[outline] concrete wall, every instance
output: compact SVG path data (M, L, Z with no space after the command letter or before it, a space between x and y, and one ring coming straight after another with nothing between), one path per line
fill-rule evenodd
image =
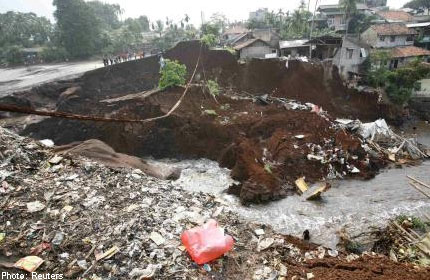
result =
M389 63L389 69L393 69L403 67L414 61L417 57L406 57L404 58L399 58L391 59ZM428 62L428 56L422 56L423 61ZM396 62L397 60L397 64Z
M394 41L391 41L391 36L378 36L376 32L372 29L368 29L361 35L361 39L368 44L375 48L391 48L399 46L408 46L413 45L414 41L407 41L408 36L406 35L395 35L394 37Z
M250 46L243 48L240 52L240 59L255 58L264 58L265 54L269 54L274 53L272 52L277 50L261 42L256 42Z
M333 59L333 63L337 66L343 78L347 79L349 75L349 72L358 73L360 65L366 60L366 57L361 55L361 47L352 42L345 40L343 44L341 49L338 51ZM368 49L366 53L368 56Z

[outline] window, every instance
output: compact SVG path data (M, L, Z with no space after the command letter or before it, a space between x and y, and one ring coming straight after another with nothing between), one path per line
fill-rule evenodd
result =
M394 36L390 36L390 42L395 42L396 37Z
M383 42L385 41L385 37L383 36L379 36L379 40Z
M350 49L348 47L346 50L346 58L348 59L352 59L353 57L353 55L354 49Z

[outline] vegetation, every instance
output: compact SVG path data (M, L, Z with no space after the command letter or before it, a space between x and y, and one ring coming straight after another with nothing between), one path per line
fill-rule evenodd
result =
M414 90L419 90L420 88L419 80L430 77L430 67L427 66L421 63L419 59L415 60L405 67L392 70L388 70L388 63L390 60L390 56L388 52L379 52L372 55L370 59L370 64L374 66L369 68L367 78L367 83L374 87L384 88L389 98L395 103L401 105L408 102Z
M430 223L426 222L419 218L415 216L411 216L401 215L395 219L397 223L401 224L405 222L405 221L409 221L412 225L412 228L424 231L427 231L430 227Z
M206 85L208 89L210 94L215 97L218 96L219 96L220 91L219 86L217 82L213 80L208 80Z
M185 81L186 73L186 66L182 64L181 64L177 61L172 61L166 58L164 67L161 69L160 74L161 72L161 77L159 81L159 88L162 90L172 87L182 85L184 85L186 80Z
M201 39L202 42L209 47L214 47L216 44L216 36L213 34L205 34L207 35L203 35Z

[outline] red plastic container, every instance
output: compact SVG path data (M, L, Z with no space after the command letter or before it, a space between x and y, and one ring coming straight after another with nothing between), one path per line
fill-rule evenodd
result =
M186 231L181 236L182 243L183 243L194 262L201 265L216 259L233 248L234 241L232 237L224 234L224 229L220 228L215 220L210 219L207 223L200 227L196 227Z

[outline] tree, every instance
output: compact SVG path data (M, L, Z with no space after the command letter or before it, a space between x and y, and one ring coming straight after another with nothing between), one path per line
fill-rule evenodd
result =
M351 16L356 14L357 10L357 0L340 0L340 4L345 15L346 26L346 30L348 30L349 26L349 23L351 19Z
M87 57L93 54L97 51L96 49L97 41L101 32L101 24L94 12L83 0L54 0L53 4L56 8L54 15L57 21L57 27L59 31L60 41L70 55L75 58L82 58Z
M119 28L121 24L119 20L119 16L122 14L122 10L119 4L111 4L103 3L99 1L90 1L86 3L93 11L93 12L99 20L101 22L103 29L114 29Z
M164 26L163 21L159 20L158 21L157 19L156 24L154 29L154 24L153 27L154 31L158 33L159 35L159 37L161 37L164 29Z

